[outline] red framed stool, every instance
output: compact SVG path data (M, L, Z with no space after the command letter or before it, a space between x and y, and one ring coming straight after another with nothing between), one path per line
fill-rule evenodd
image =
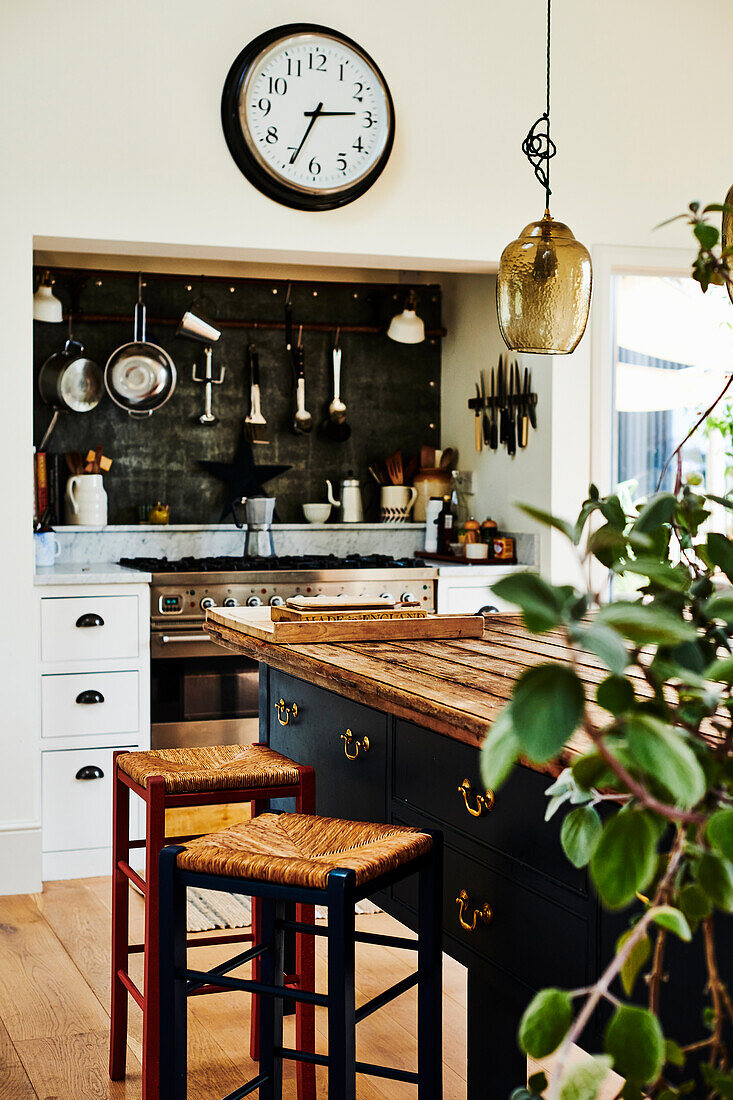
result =
M272 798L295 798L296 812L313 813L315 809L315 773L311 767L297 764L263 744L182 748L115 753L113 789L112 980L111 985L110 1078L118 1081L126 1076L128 993L143 1012L142 1100L159 1100L160 1036L158 856L165 844L193 839L166 836L165 815L167 809L250 802L253 817L267 809ZM315 988L315 950L310 936L296 935L295 974L286 976L287 985L311 991ZM145 899L145 929L143 944L129 944L129 883L138 887ZM298 1001L295 1012L297 1045L302 1049L315 1051L315 1005ZM190 946L243 942L258 942L259 906L252 903L252 931L231 936L197 936ZM145 802L146 816L145 840L129 840L130 791ZM298 1100L315 1100L315 1064L298 1064ZM251 1056L259 1059L259 998L252 997ZM129 955L144 953L143 991L138 988L129 975ZM130 849L145 848L145 879L130 865ZM312 905L298 905L297 921L312 925L315 917ZM221 992L225 987L210 983L196 990L198 994ZM252 977L258 977L258 959Z

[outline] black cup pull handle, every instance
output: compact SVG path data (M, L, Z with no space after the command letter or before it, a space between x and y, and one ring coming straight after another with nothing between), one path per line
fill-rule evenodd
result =
M75 625L79 628L100 627L105 625L102 617L96 613L85 613L78 618Z
M79 769L76 774L75 779L84 781L104 778L104 773L101 768L95 765L86 765Z
M88 689L81 692L76 698L76 703L86 705L105 703L104 695L96 689Z
M485 605L479 609L478 614L485 616L495 613L498 613L498 608L492 605Z

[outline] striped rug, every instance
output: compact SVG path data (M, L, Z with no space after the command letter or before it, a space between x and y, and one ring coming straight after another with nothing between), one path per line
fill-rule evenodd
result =
M217 929L250 927L251 922L251 911L250 898L244 895L229 894L218 891L189 888L187 892L187 927L189 932L199 932ZM379 908L368 900L363 900L355 906L356 915L374 914L380 912ZM327 910L316 907L316 920L327 920Z

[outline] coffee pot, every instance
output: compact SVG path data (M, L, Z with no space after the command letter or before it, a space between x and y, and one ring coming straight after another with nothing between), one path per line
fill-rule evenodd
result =
M331 505L342 509L341 522L346 523L363 523L363 505L359 480L350 476L341 481L340 489L341 501L334 498L332 483L327 479L328 500Z
M232 503L232 509L237 527L246 530L245 556L273 557L274 551L271 530L276 498L256 497L248 498L244 497ZM245 518L244 523L237 514L237 506L245 506Z

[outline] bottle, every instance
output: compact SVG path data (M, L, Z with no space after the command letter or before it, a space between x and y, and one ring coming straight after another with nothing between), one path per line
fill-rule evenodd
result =
M477 543L481 541L481 529L477 520L472 515L466 522L464 526L466 534L465 542L469 543Z
M454 540L454 523L455 519L452 507L450 495L443 496L443 504L437 520L438 540L438 554L450 555L451 551L451 544Z
M489 517L487 517L481 525L481 541L489 544L491 554L492 543L494 538L498 532L496 521Z

